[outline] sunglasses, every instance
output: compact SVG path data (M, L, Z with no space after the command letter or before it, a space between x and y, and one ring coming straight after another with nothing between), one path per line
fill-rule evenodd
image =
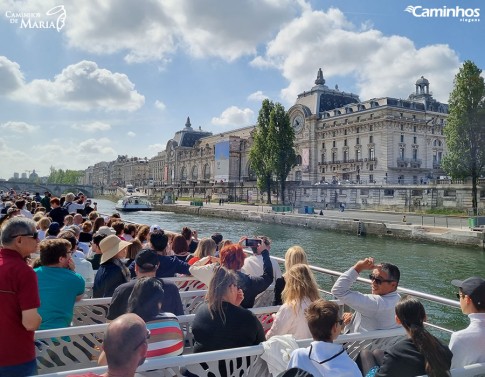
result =
M147 333L145 339L144 339L133 349L135 350L137 349L146 342L150 339L151 334L150 330L147 329Z
M466 294L464 294L460 292L458 293L456 293L456 297L459 299L466 296L464 295Z
M38 239L38 232L34 232L33 234L20 234L11 236L12 240L13 239L17 237L30 237L36 240Z
M370 273L369 278L372 282L374 282L378 285L380 285L385 282L388 283L395 281L393 280L389 280L380 278Z

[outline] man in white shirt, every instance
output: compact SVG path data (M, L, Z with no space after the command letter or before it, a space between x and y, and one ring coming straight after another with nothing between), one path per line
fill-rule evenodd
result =
M400 297L396 290L400 279L400 272L397 266L389 263L374 264L374 258L368 258L358 261L355 265L339 277L332 288L331 293L342 302L355 310L355 314L348 313L344 313L343 318L346 325L346 332L360 332L389 329L399 327L395 320L395 305L399 301ZM364 294L357 291L350 290L351 286L357 279L361 271L368 270L373 272L368 276L372 282L371 294Z
M471 277L463 281L457 280L452 280L451 284L459 288L459 292L457 295L460 300L460 306L464 314L467 314L470 319L470 325L465 329L453 333L450 340L449 347L453 354L452 363L451 368L456 368L471 364L485 362L485 279L478 277Z
M249 275L254 276L263 276L263 259L260 252L258 252L258 248L252 246L253 255L245 259L244 264L241 271ZM272 258L271 260L273 271L273 284L276 279L282 277L282 272L278 262ZM270 253L271 247L271 241L268 237L264 236L259 236L254 239L261 239L265 245L264 249L268 250ZM241 237L240 243L246 240L248 237Z

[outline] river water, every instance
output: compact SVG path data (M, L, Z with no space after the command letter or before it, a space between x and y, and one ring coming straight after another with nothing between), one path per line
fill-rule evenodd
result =
M318 230L280 225L235 221L217 218L153 211L151 212L138 212L122 214L122 218L138 223L151 225L158 224L163 229L180 232L184 226L188 226L193 230L197 230L200 238L209 236L215 232L221 233L225 239L236 241L242 236L266 235L272 239L271 255L282 257L288 248L293 245L301 245L307 253L310 264L329 269L343 272L360 259L372 256L379 262L390 262L398 266L401 272L400 286L456 300L457 289L450 284L451 279L462 279L472 276L485 276L485 253L477 248L455 247L429 243L429 244L370 236L361 237L324 230ZM431 322L456 330L467 326L468 320L458 308L445 307L423 302ZM100 199L98 203L98 211L108 214L115 212L113 202ZM319 285L328 291L331 287L331 280L319 277ZM368 278L363 272L360 276Z

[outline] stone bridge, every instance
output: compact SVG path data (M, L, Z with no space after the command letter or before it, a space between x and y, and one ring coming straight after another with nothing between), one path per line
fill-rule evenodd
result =
M42 196L46 190L47 191L51 192L53 196L59 197L63 194L70 192L76 194L80 192L84 193L87 197L93 197L94 189L92 185L64 184L50 184L36 183L28 181L14 181L10 180L8 181L0 181L0 190L6 192L13 188L17 193L21 192L26 191L32 194L39 192Z

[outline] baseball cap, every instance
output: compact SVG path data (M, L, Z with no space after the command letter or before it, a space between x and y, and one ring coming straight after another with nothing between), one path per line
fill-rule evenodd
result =
M98 230L95 235L103 234L107 235L107 236L116 234L116 232L111 228L107 226L101 226Z
M150 228L149 232L152 233L163 232L163 231L159 225L155 224L153 225L151 225Z
M48 234L53 236L57 236L60 232L60 224L56 222L52 222L49 226L48 230Z
M157 254L154 250L150 249L143 249L141 250L140 250L135 259L135 263L141 268L145 271L149 272L155 270L159 264L159 260Z
M464 280L454 280L450 283L457 287L461 288L462 292L466 295L470 297L477 309L485 309L485 279L478 277L471 277Z

